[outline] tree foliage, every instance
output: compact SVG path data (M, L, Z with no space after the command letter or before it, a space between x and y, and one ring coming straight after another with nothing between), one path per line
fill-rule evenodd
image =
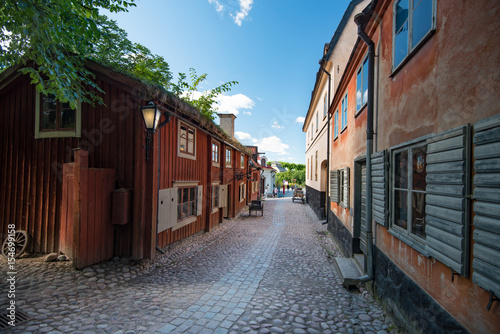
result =
M60 101L69 102L74 106L78 100L91 103L100 102L98 96L92 92L99 89L93 81L93 75L84 65L87 57L92 53L102 34L99 24L99 8L107 9L111 12L122 12L135 5L133 0L2 0L0 4L0 67L5 68L12 65L19 64L23 65L21 72L29 75L37 90L46 94L54 94Z
M287 170L289 171L278 173L276 174L275 181L277 186L281 186L282 185L284 180L288 181L290 183L289 184L294 182L291 180L295 180L295 184L300 185L298 186L305 185L305 170Z
M200 86L207 78L207 73L197 76L195 69L191 68L189 70L191 84L186 81L187 77L185 73L179 73L178 82L171 84L173 93L198 109L202 115L214 121L216 111L217 113L216 98L222 93L230 91L232 86L239 83L236 81L230 81L223 84L210 90L202 92L198 90Z

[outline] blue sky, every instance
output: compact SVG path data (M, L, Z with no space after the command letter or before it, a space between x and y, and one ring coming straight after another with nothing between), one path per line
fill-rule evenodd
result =
M257 145L269 160L305 163L305 135L302 131L303 119L307 112L324 44L329 42L348 4L347 0L137 0L137 7L132 7L128 13L105 14L117 21L119 26L127 31L130 40L143 44L156 54L163 56L169 64L176 82L178 72L188 73L191 66L200 74L207 73L208 77L201 88L206 90L217 86L224 82L235 80L240 83L219 98L219 112L231 112L236 114L235 131L237 139L244 145Z

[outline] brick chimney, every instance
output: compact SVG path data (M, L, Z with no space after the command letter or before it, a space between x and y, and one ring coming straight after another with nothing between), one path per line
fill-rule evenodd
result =
M235 139L234 134L234 119L237 117L233 114L216 114L219 116L220 120L220 127L233 139Z

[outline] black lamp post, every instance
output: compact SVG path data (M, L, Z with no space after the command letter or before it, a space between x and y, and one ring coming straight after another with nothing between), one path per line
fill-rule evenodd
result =
M152 147L151 143L152 139L152 135L156 133L157 129L162 127L168 123L170 116L168 113L164 113L166 120L160 124L160 120L162 113L157 105L151 100L147 105L141 107L141 112L147 133L146 140L146 160L149 161L149 152Z

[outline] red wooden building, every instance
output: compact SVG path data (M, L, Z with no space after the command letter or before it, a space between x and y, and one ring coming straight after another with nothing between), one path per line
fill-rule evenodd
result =
M8 224L15 224L17 230L26 230L31 238L28 250L36 253L63 252L73 259L76 267L80 268L116 256L123 256L138 259L153 257L157 247L162 247L200 231L208 231L222 221L223 217L233 218L250 202L251 173L249 163L251 152L210 121L202 117L197 110L169 93L94 63L87 63L103 93L104 105L81 104L74 109L47 96L37 93L29 78L20 74L15 67L0 73L0 116L3 121L0 127L0 234L5 238ZM146 132L140 109L152 100L165 112L160 121L168 121L152 138L149 161L146 156Z

